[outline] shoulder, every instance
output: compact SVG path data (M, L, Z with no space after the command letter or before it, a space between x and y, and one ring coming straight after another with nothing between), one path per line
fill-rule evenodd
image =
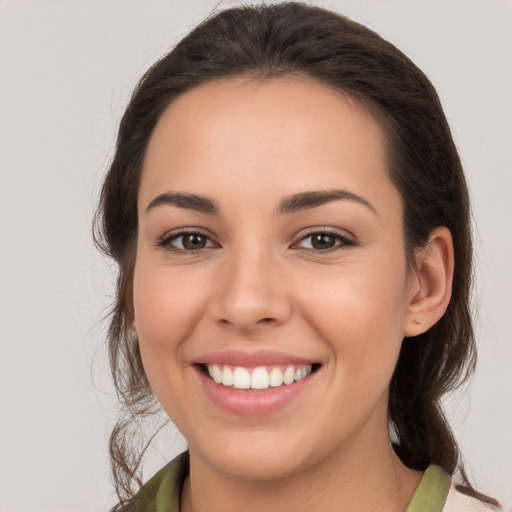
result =
M473 493L469 494L465 487L458 485L456 481L453 478L451 484L447 497L443 512L490 512L502 510L498 503L492 504L485 501L486 497L482 496L482 499L478 499Z

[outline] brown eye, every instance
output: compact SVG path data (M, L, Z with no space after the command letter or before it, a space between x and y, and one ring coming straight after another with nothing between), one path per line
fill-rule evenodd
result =
M333 232L322 231L320 232L314 232L305 236L297 243L296 247L310 251L320 252L326 252L345 249L355 246L355 242L349 238L340 234Z
M218 247L208 236L199 232L184 232L176 234L161 239L156 245L170 252L183 253Z
M206 236L196 233L191 233L189 234L184 234L177 238L182 238L182 245L184 249L189 250L196 250L201 249L206 247L208 239Z
M311 245L314 249L321 250L330 249L336 246L337 241L335 237L329 234L318 233L311 236Z

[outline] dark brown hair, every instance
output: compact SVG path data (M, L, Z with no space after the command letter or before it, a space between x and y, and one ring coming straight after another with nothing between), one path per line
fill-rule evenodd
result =
M423 469L432 462L451 474L458 468L465 477L458 446L443 412L440 399L467 379L474 367L476 354L470 309L470 294L472 278L472 248L468 194L460 160L438 97L430 81L401 51L369 29L333 12L299 3L283 3L275 5L247 6L224 10L204 21L147 71L134 91L120 125L115 154L103 186L96 222L96 240L101 249L118 263L117 298L112 310L108 340L110 362L114 380L124 411L111 436L110 449L114 479L119 498L132 496L134 484L140 484L140 463L143 451L132 445L128 434L139 427L141 418L158 410L143 368L137 339L130 334L132 315L131 291L137 232L137 195L145 153L154 128L162 113L173 99L200 84L218 79L241 76L263 79L292 74L303 76L342 91L369 110L379 122L387 138L389 175L402 197L404 208L404 236L409 257L427 242L431 231L438 226L445 226L452 232L455 254L455 268L451 301L444 316L428 331L412 340L405 339L391 384L389 407L390 425L398 439L398 453L409 467Z

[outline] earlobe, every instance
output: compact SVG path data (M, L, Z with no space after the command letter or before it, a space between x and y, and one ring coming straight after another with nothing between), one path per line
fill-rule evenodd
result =
M136 342L138 338L138 335L136 321L133 321L129 330L129 332L128 334L130 342Z
M448 228L441 226L431 232L427 245L416 252L415 257L415 268L411 273L409 287L409 300L405 319L404 332L405 337L416 336L425 332L437 322L444 314L450 302L454 267L454 256L452 236Z

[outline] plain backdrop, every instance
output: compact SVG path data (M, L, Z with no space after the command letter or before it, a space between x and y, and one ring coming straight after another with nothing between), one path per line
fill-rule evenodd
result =
M105 512L115 503L108 468L107 437L117 410L103 344L105 323L101 321L110 301L116 269L93 249L91 222L101 180L111 158L116 129L131 90L144 70L217 6L228 7L238 2L134 0L0 0L0 508L0 512ZM463 159L473 198L477 260L475 297L479 305L478 334L481 357L475 379L467 391L447 401L448 412L463 449L471 475L480 489L498 497L512 510L512 131L512 2L505 0L402 0L319 0L311 3L332 8L366 24L396 44L424 70L438 90ZM185 446L175 429L168 429L151 452L145 477Z

